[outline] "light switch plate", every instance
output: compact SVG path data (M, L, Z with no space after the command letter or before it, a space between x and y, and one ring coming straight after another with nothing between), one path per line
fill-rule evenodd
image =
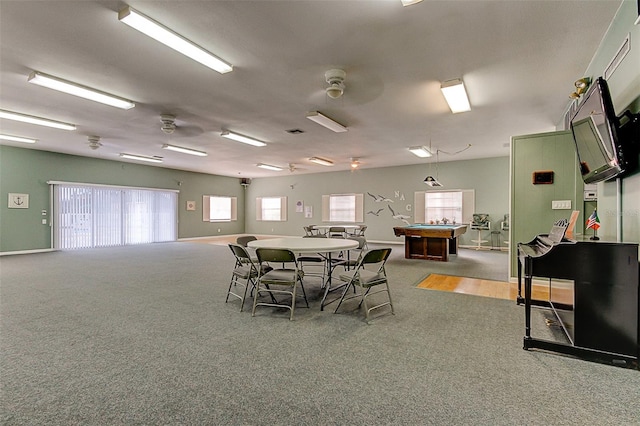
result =
M571 200L553 200L552 203L552 209L571 209Z

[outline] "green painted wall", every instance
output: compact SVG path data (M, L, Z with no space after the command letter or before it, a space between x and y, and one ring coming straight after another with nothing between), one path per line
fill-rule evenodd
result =
M237 234L246 232L255 234L302 235L302 225L321 223L321 198L324 193L365 192L365 212L379 208L384 204L386 209L379 216L365 215L370 240L402 242L393 235L392 228L403 223L392 218L386 203L376 203L366 195L366 191L394 199L389 203L396 212L412 215L414 192L428 189L422 182L427 174L435 174L435 164L304 175L294 173L279 177L256 179L245 190L237 179L0 145L0 252L39 250L51 247L50 226L41 224L42 218L50 219L48 180L141 187L179 189L179 238ZM476 189L476 210L486 212L496 219L494 229L499 229L499 221L508 210L509 189L508 191L509 161L507 157L439 163L438 179L444 183L444 189ZM210 223L202 221L202 195L228 195L238 197L238 222ZM255 196L286 195L289 200L288 222L258 222L255 220ZM26 193L30 195L30 209L7 209L7 193ZM303 214L295 212L295 201L301 201L314 207L314 219L304 219ZM196 201L197 211L186 211L186 201ZM470 233L463 237L461 244L472 245ZM41 216L41 210L47 210L47 216Z
M288 174L279 177L255 179L247 189L246 233L255 234L303 235L303 226L322 223L322 194L364 193L364 212L375 211L382 207L383 211L377 216L365 213L364 222L369 226L366 232L369 240L402 242L404 237L395 237L392 227L404 225L401 220L393 219L387 204L397 213L413 216L414 192L430 189L422 182L427 175L436 175L435 164L415 165L306 175ZM442 182L445 190L475 189L476 211L490 214L493 221L493 229L499 229L500 223L509 208L509 157L499 157L475 160L440 162L438 166L438 180ZM256 222L255 198L263 196L288 196L288 222ZM296 213L295 207L297 200L313 208L313 219L305 219L303 213ZM393 203L376 203L366 192L382 195L393 200ZM461 238L461 244L472 245L471 239L477 234L469 232Z
M244 193L238 179L121 162L83 157L5 146L0 146L0 252L46 249L51 247L51 234L49 225L40 224L43 218L50 219L51 208L48 181L61 181L170 189L179 190L178 217L179 221L178 238L242 233L244 229ZM202 221L202 198L203 194L238 196L238 220L234 222L212 223ZM29 193L30 204L28 209L8 209L8 193ZM197 211L186 211L186 201L196 201ZM42 216L42 210L47 210L47 216Z
M607 80L617 114L627 109L636 113L640 112L640 25L633 25L638 16L637 0L624 0L621 5L619 10L587 70L584 75L594 78L603 75L604 71L622 44L626 37L630 36L630 50L618 67ZM617 181L598 183L598 213L601 223L599 234L605 240L617 241L618 219L621 223L620 232L620 242L640 242L640 170L636 173L621 180L619 190Z
M578 169L574 143L570 131L563 131L512 137L511 190L511 210L512 214L510 240L514 245L520 242L529 242L537 235L549 232L554 222L560 219L569 219L573 210L581 210L575 232L582 233L583 213L583 184ZM532 184L533 171L548 171L554 171L554 184ZM571 210L555 210L551 208L553 200L571 200ZM517 250L511 250L511 277L517 276Z

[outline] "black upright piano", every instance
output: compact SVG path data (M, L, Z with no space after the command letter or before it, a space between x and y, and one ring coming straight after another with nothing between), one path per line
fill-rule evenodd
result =
M571 355L586 359L637 369L640 355L639 281L638 244L595 241L586 240L582 241L563 239L558 242L549 241L548 235L539 235L530 242L518 244L518 303L525 303L525 326L524 349L542 349ZM531 305L549 307L566 335L567 341L561 342L538 339L531 336ZM532 300L531 288L534 277L549 280L549 301ZM524 299L521 293L524 271ZM573 291L567 291L567 286L573 285ZM570 280L562 282L556 280Z

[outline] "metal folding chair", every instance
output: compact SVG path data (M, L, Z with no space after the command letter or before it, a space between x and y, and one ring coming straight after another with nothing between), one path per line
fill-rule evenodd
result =
M290 320L293 320L296 303L297 291L298 284L299 284L307 307L309 306L302 280L304 273L300 269L295 255L291 250L283 249L276 249L258 248L256 252L260 264L269 263L274 265L279 264L283 267L273 269L267 272L260 271L257 281L256 292L253 303L252 316L255 316L255 311L258 306L282 307L290 310ZM284 294L292 296L290 305L283 303L269 302L259 302L259 298L262 293L267 293L273 297L277 294Z
M261 270L264 274L272 269L269 265L260 265L253 262L249 254L245 248L236 244L228 244L235 257L236 261L227 293L225 303L229 302L229 296L233 296L241 300L241 305L240 310L242 312L248 289L251 288L253 292L257 284L257 280ZM238 287L242 287L241 291L236 292Z
M344 290L334 313L336 313L344 301L356 298L360 298L359 308L364 304L366 322L369 323L371 311L389 305L391 309L391 313L395 314L388 282L385 269L386 262L391 252L391 248L384 248L363 251L356 267L339 275L340 280L345 282ZM374 305L370 307L367 302L368 298L379 293L387 293L388 300ZM348 292L352 287L354 290L354 295L346 297ZM371 291L378 286L382 286L382 288ZM360 287L360 291L355 290Z

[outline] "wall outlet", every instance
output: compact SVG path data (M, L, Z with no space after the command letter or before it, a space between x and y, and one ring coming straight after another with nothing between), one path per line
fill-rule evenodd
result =
M571 200L553 200L552 203L552 209L571 209Z
M218 228L217 231L219 234L221 232L221 228Z
M48 224L47 223L47 219L42 219L41 223L44 225Z

